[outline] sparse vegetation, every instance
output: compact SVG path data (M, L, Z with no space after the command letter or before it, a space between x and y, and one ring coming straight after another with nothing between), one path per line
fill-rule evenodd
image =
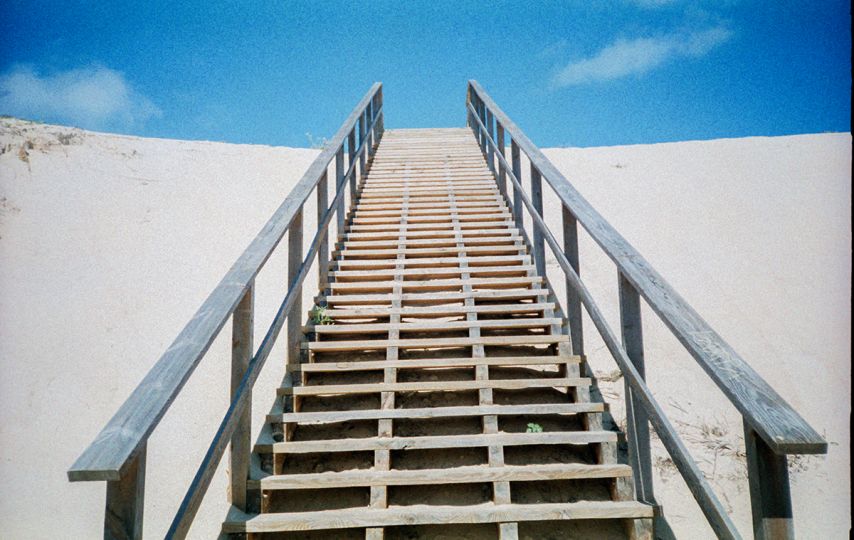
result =
M529 433L542 433L543 429L541 425L537 423L528 423L527 426L526 432Z
M316 306L311 310L310 314L312 322L316 325L331 325L335 323L328 315L325 308L321 306Z

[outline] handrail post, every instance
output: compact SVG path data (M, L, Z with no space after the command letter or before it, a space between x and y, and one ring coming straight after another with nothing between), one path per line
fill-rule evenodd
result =
M572 354L580 356L584 354L584 347L582 317L582 306L580 297L568 278L566 278L566 313L570 337ZM563 230L563 247L565 256L575 272L580 277L580 269L577 220L566 206L562 204Z
M524 225L522 210L523 202L520 189L514 183L513 206L513 211L517 228L523 231ZM511 158L513 175L521 182L521 162L520 149L516 141L512 139L511 144Z
M758 540L791 540L795 539L787 462L787 456L783 454L776 454L748 423L745 418L744 423L744 434L752 515L753 519L754 538Z
M369 159L373 154L374 150L373 146L374 142L374 138L373 134L374 128L370 127L367 131L366 135L367 139L367 146L366 151ZM369 102L366 107L365 112L365 126L372 126L373 115L372 108L372 104L373 103Z
M382 111L383 99L382 86L380 86L375 95L375 98L377 102L376 110L379 111L379 117L376 124L376 127L378 135L378 139L382 138L384 131L384 115Z
M359 117L357 125L358 125L358 137L359 145L362 146L365 140L366 129L365 116L363 112ZM359 152L359 180L363 179L365 175L366 159L366 152ZM355 198L355 189L352 194Z
M288 232L288 273L287 278L288 288L294 283L298 276L303 260L303 210L301 206L290 225ZM291 365L300 363L300 358L302 334L302 323L301 319L302 307L302 293L298 290L292 307L287 316L287 362Z
M472 98L473 90L470 84L468 84L466 94L466 127L472 127L476 124L472 120L472 114L469 108L469 104L473 104Z
M487 163L490 170L495 174L495 159L494 155L495 149L493 144L487 138ZM486 113L487 121L487 132L490 138L494 141L495 137L493 116L492 112L487 109Z
M336 176L335 175L336 197L339 190L347 190L343 182L345 170L344 165L344 145L342 144L337 151L335 160ZM344 233L345 215L345 196L341 196L338 200L336 211L337 227L337 236L340 239Z
M627 437L629 448L629 457L632 466L637 499L648 504L655 504L653 492L649 424L647 412L634 394L629 382L625 381L625 401L627 421ZM645 379L645 369L640 298L638 292L622 273L618 273L620 315L623 344L628 357L641 377Z
M530 198L537 213L543 217L542 178L539 170L531 163L531 173L530 177L531 193ZM533 255L538 275L545 276L545 256L544 237L543 233L538 227L534 227L532 247L533 251Z
M485 115L484 110L485 106L482 100L478 99L476 103L477 103L477 109L478 116L484 126L485 124ZM479 123L478 128L479 144L482 151L485 151L485 144L486 138L483 129Z
M253 354L254 314L254 296L255 286L253 280L233 312L232 325L231 401L235 399L239 387ZM249 474L250 455L252 451L251 440L251 392L247 404L240 417L237 427L231 437L230 460L230 491L232 504L242 511L247 511L247 482Z
M348 136L348 169L350 169L349 185L350 189L350 204L349 208L353 208L355 204L356 192L356 170L353 164L356 157L356 128L354 127L350 132Z
M329 255L329 238L328 228L323 231L317 231L323 235L320 240L317 254L318 268L318 285L321 295L326 288L328 279ZM319 226L324 216L328 209L328 173L325 169L317 185L317 222Z
M104 527L104 540L142 540L146 459L146 443L143 443L137 454L128 463L120 480L108 481L107 486Z
M497 150L501 155L501 156L506 158L504 134L504 129L501 123L496 120L497 144ZM499 158L499 163L497 164L498 170L498 176L497 181L500 192L506 197L507 194L506 171Z

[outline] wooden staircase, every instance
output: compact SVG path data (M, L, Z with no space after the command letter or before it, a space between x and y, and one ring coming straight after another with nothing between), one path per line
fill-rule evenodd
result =
M595 209L475 81L468 81L465 104L468 129L385 130L382 83L372 85L278 208L130 395L67 472L70 482L105 482L104 539L143 539L148 439L230 321L231 365L230 402L164 537L186 539L222 460L228 455L230 511L221 529L223 536L277 538L624 538L669 540L675 537L655 496L651 441L654 432L718 539L744 538L645 381L642 303L664 324L742 416L753 534L756 539L794 538L793 509L789 487L788 455L827 454L827 443L667 282ZM617 459L617 432L602 427L606 410L585 361L582 309L618 368L625 386L627 460ZM581 278L578 238L582 228L618 269L619 338ZM255 320L256 278L277 249L287 249L287 291L257 347ZM255 384L282 333L288 353L287 373L253 449L252 403ZM543 217L544 186L557 198L563 214L560 243ZM547 247L568 287L562 308L545 278ZM317 268L319 295L306 327L301 294L312 269ZM303 216L310 196L316 196L317 227L304 253ZM329 237L339 240L330 258Z
M524 232L520 232L470 129L386 130L370 163L330 266L327 288L316 298L319 307L308 318L300 363L289 365L293 383L284 385L255 449L257 464L247 487L260 498L259 514L231 510L222 532L261 538L651 538L652 507L634 500L631 467L617 462L617 433L602 429L603 403L590 401L591 380L580 376L583 357L572 356L563 316L545 279L537 273Z

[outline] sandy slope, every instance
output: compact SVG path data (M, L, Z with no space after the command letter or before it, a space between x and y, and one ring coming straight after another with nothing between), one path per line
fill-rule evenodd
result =
M177 333L296 181L317 151L308 150L132 138L2 120L0 139L0 425L0 517L6 538L97 537L102 523L103 485L67 483L64 473ZM828 458L797 459L792 468L797 528L803 538L842 538L849 528L850 298L850 135L830 134L588 149L554 149L545 151L579 189L743 356L832 443ZM746 532L749 519L738 416L651 314L646 314L647 363L652 387ZM226 405L228 344L219 339L149 443L146 531L151 537L162 536ZM657 490L675 530L690 539L711 535L666 457L657 450ZM586 237L582 245L583 273L610 320L617 321L615 270ZM277 255L259 279L258 330L265 329L283 287L285 258ZM192 535L207 538L217 531L225 506L225 470L220 468ZM282 371L272 362L259 382L255 404L256 420L265 412ZM607 375L615 368L588 327L587 349L596 370ZM557 231L560 211L552 201L545 213ZM608 396L618 399L623 381L603 385ZM306 231L313 231L313 208L307 209ZM552 265L552 283L562 288Z

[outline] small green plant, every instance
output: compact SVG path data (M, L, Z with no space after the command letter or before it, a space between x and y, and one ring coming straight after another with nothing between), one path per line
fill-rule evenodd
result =
M544 431L543 430L542 426L536 423L528 423L526 432L531 433L541 433Z
M312 321L315 325L330 325L335 323L333 321L326 312L326 308L320 306L316 306L311 310L310 314Z

